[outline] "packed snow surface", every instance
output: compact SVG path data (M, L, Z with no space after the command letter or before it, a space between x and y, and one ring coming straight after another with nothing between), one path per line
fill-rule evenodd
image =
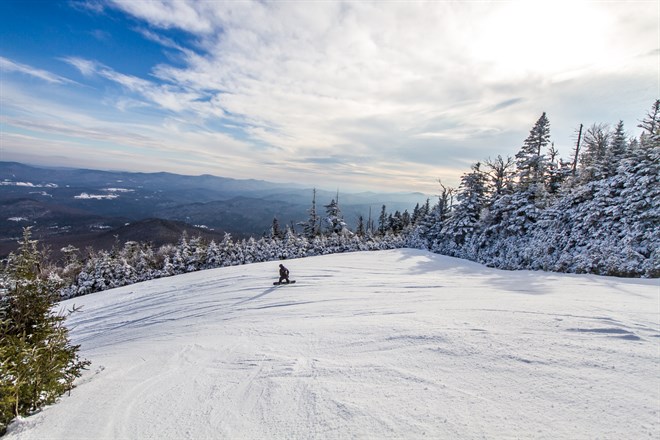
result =
M521 271L507 272L417 250L397 250L321 256L285 262L297 284L273 287L278 271L278 261L210 270L142 283L67 301L64 307L83 306L69 321L74 341L82 345L80 354L94 363L71 393L55 405L11 425L7 439L177 439L492 438L639 439L660 437L660 288L659 281Z

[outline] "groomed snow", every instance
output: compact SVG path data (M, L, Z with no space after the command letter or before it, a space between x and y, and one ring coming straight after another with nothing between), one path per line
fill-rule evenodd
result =
M322 256L285 262L297 284L275 287L278 261L211 270L141 283L64 302L84 307L69 319L73 340L82 345L81 355L94 363L69 396L35 415L12 424L7 439L212 439L455 438L639 439L660 437L660 281L520 271L508 272L417 250L395 250Z

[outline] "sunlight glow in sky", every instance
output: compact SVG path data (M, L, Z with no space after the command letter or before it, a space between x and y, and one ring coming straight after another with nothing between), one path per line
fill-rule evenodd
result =
M71 0L67 1L6 0L0 3L0 160L47 165L135 171L163 171L300 183L321 188L346 190L413 191L437 194L437 179L455 187L471 164L499 155L514 155L543 111L549 115L552 139L563 158L569 158L579 124L624 122L629 135L638 136L638 124L660 93L660 7L656 1L598 2L594 1L402 2L264 2Z

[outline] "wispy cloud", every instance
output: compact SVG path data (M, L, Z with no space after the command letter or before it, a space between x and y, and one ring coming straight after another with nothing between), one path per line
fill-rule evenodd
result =
M90 77L97 73L97 64L93 61L84 59L77 57L66 57L62 59L62 60L68 63L80 71L85 77Z
M165 84L118 72L96 61L74 57L69 57L62 59L79 70L86 77L99 76L115 83L123 87L128 91L148 100L162 109L178 113L183 113L187 112L216 117L222 117L222 110L218 107L213 108L213 101L209 99L208 95L191 88L181 87L174 84ZM118 105L125 110L127 102L138 102L133 100L121 99Z
M147 39L157 43L165 47L186 53L192 53L189 50L177 43L172 39L161 35L148 29L142 28L136 28L135 30L141 34Z
M70 0L69 5L73 8L82 11L96 14L100 14L104 12L105 8L104 2L101 0Z
M144 19L157 26L163 28L182 28L192 32L203 33L211 32L213 28L212 24L205 12L206 7L204 2L195 3L184 1L177 1L173 2L169 1L159 0L139 2L113 0L112 2L118 7L135 16Z
M11 60L4 57L0 56L0 71L9 72L15 72L27 75L54 84L73 84L74 82L68 79L50 72Z

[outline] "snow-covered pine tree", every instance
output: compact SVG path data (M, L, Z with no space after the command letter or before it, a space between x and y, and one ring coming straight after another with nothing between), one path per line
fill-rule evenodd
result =
M402 231L408 230L412 225L412 217L406 208L406 210L401 214L401 218L402 226L403 226Z
M188 237L186 232L184 231L178 244L175 248L174 253L171 257L171 261L174 268L175 274L182 274L186 272L186 268L189 260L191 251L188 242Z
M208 245L206 249L206 254L204 259L203 268L208 269L216 268L221 267L223 260L221 253L221 249L219 245L213 239Z
M547 200L546 182L547 172L547 161L543 153L544 150L551 146L550 135L550 124L545 111L533 127L516 156L517 173L518 181L511 199L512 206L515 210L519 225L523 232L529 229L536 220L539 210L545 207Z
M248 240L242 240L240 246L242 248L243 264L248 264L258 262L260 261L259 256L259 247L257 241L251 236Z
M46 405L54 403L60 395L71 389L74 381L90 362L78 358L78 346L72 345L68 337L68 331L64 324L66 316L52 312L59 297L61 279L43 273L44 255L37 249L37 241L31 239L30 228L24 230L24 234L17 254L10 254L0 276L0 363L0 436L4 433L8 424L14 417L27 415Z
M197 236L190 239L188 247L189 248L188 255L186 262L186 272L191 272L199 270L203 267L206 259L206 246L203 239L199 236Z
M411 222L414 226L415 225L417 224L421 216L421 208L419 203L417 203L414 208L411 217Z
M297 236L291 228L287 228L287 230L284 239L278 242L277 259L288 259L304 257L307 247L307 239L303 236Z
M566 177L565 170L559 158L559 152L555 147L553 142L548 150L547 171L547 176L545 180L546 184L546 190L549 195L555 195L559 192L562 183Z
M63 255L63 267L60 274L67 284L72 284L79 274L82 269L82 263L79 249L72 245L68 245L60 250Z
M313 192L312 205L308 211L309 213L309 217L307 221L301 224L303 227L303 233L308 240L310 240L319 235L320 231L319 228L319 217L317 213L316 206L316 190L314 187Z
M520 150L516 155L516 178L512 185L503 184L501 191L493 190L494 194L486 215L481 219L482 229L480 234L472 243L472 249L478 250L479 255L465 255L465 257L503 268L513 269L520 268L527 256L523 255L529 240L526 234L533 229L540 214L550 201L546 189L549 175L547 161L543 152L551 146L548 118L544 112L534 125Z
M280 239L284 236L280 228L279 222L277 218L275 216L273 219L271 228L270 233L270 237L274 239Z
M396 210L394 214L390 214L388 218L389 229L392 233L397 234L402 231L404 226L403 223L402 215L400 211Z
M364 219L362 215L361 214L358 218L358 223L356 229L356 234L359 238L364 236L366 232L365 228Z
M432 208L428 208L430 202L428 198L424 211L428 212L419 223L416 229L415 234L421 237L426 237L429 249L437 248L438 244L444 240L441 233L444 224L451 215L453 208L453 201L456 190L445 185L439 180L441 192L438 197L438 201Z
M312 256L323 255L325 250L325 245L326 241L325 236L319 235L308 241L308 247L307 251L306 256Z
M486 174L482 171L480 162L472 166L472 171L462 176L457 196L458 203L452 215L444 224L441 234L445 241L450 240L460 246L473 234L477 231L482 212L486 208L487 178Z
M545 158L543 153L550 145L550 124L545 112L544 112L532 128L521 149L516 155L516 162L518 174L518 180L519 190L536 192L536 188L543 182L546 167Z
M232 266L240 264L241 259L238 254L235 244L232 239L231 234L225 233L222 241L219 246L220 247L221 263L221 267Z
M626 155L628 148L628 142L624 127L624 122L620 120L610 138L610 144L607 151L606 160L606 174L608 177L614 175L619 165Z
M379 216L378 227L378 233L383 237L388 230L389 228L388 216L386 208L386 205L382 205L381 212Z
M586 131L583 137L583 152L580 158L580 182L586 182L598 180L607 177L608 160L609 160L608 150L611 135L608 126L604 124L592 124Z
M657 99L652 106L651 110L647 113L646 117L642 120L638 127L643 129L642 141L645 141L649 137L657 136L660 130L660 99Z
M504 194L509 194L513 192L515 171L515 161L508 155L505 160L501 155L498 155L496 159L492 160L490 158L484 163L489 171L486 171L489 181L489 188L491 188L491 201Z
M412 225L411 234L415 236L415 244L420 240L425 240L425 236L429 225L425 225L424 222L427 218L429 214L430 210L430 201L427 197L425 204L420 206L418 202L415 208L411 219ZM411 246L417 248L427 248L426 244L422 246L420 242L418 244Z
M328 234L341 234L349 231L341 213L338 202L333 198L330 203L324 206L326 209L326 214L325 221Z

